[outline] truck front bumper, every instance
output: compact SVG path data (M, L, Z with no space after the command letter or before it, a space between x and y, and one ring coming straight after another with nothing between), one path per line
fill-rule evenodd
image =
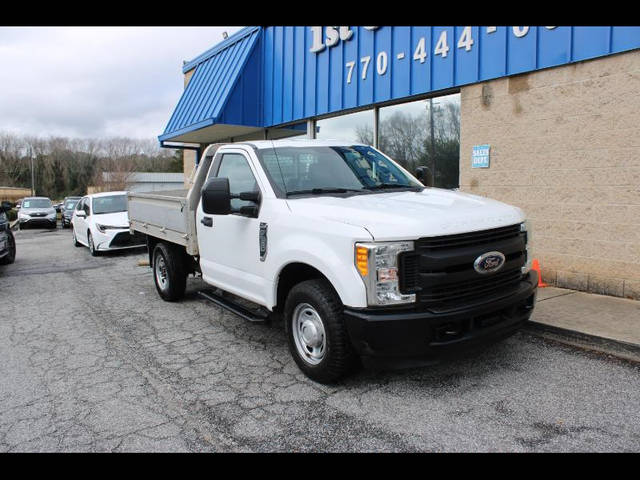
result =
M395 309L363 309L345 308L344 315L346 327L353 346L367 367L408 367L433 363L443 358L454 356L477 349L512 335L527 322L531 315L535 304L538 277L536 271L530 271L519 284L517 289L504 296L476 302L463 304L458 307L444 311L427 310L423 311Z

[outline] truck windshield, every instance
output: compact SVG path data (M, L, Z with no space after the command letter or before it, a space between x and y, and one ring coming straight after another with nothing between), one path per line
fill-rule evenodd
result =
M285 195L360 192L368 192L391 189L423 189L422 185L408 175L395 164L371 147L360 145L342 146L278 147L259 150L260 157L272 180Z
M127 211L127 199L126 195L115 195L111 196L95 197L93 200L93 206L94 214L101 214L121 212Z

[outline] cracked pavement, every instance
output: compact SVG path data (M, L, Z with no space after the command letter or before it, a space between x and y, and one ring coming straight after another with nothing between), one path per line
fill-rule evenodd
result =
M73 248L70 230L28 230L16 232L17 256L14 264L0 268L0 452L63 451L375 451L640 451L640 366L564 346L522 332L475 355L424 368L385 372L362 370L337 385L326 386L313 383L298 370L287 349L282 322L264 325L249 323L199 297L196 292L205 286L200 279L189 278L186 299L177 303L162 302L155 290L150 269L136 264L147 256L144 249L90 256L86 248Z

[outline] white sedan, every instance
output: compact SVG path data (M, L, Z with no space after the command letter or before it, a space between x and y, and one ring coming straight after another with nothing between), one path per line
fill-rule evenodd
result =
M139 234L132 235L129 230L129 223L126 192L104 192L85 196L76 204L71 221L74 246L84 245L88 247L92 256L97 256L101 251L117 250L145 246L145 237Z

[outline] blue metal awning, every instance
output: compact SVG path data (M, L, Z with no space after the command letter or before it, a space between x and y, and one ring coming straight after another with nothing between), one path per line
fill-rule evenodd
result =
M183 72L192 75L164 132L159 138L161 142L182 142L202 145L218 141L233 141L264 137L268 128L268 137L293 135L305 120L361 110L453 91L467 85L640 49L640 26L408 26L354 27L254 26L243 29L184 65Z
M261 117L258 99L260 92L258 61L250 61L252 57L259 54L259 49L255 48L261 32L261 27L247 27L184 66L184 72L195 69L162 135L158 137L161 142L170 141L204 143L203 139L214 136L220 138L237 136L255 131L260 124Z

